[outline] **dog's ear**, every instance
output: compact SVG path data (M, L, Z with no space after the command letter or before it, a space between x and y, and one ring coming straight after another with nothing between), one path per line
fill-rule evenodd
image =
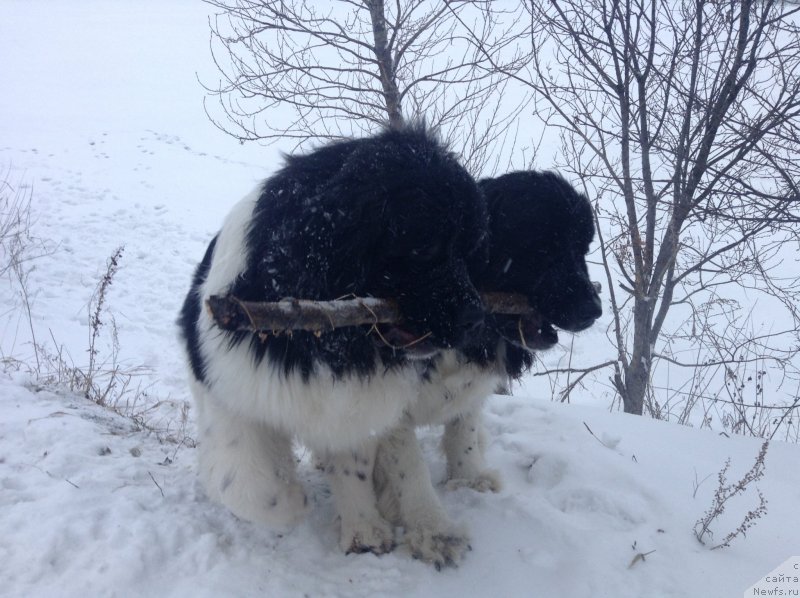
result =
M303 276L315 279L310 284L316 283L321 292L332 293L337 296L356 294L360 291L368 274L366 269L369 262L370 248L374 246L377 224L368 216L369 206L362 202L359 197L350 195L348 201L320 218L315 227L311 228L307 238L309 255L313 255Z
M360 293L369 274L368 267L375 260L373 255L381 229L379 198L374 197L374 192L358 180L346 180L338 177L322 191L319 205L325 207L308 215L300 231L306 248L306 266L301 276L307 280L306 285L315 287L321 292L340 296Z
M319 191L319 204L326 206L322 213L311 214L308 229L316 232L309 241L310 245L327 258L315 275L326 279L326 287L343 294L364 292L367 282L376 274L370 270L384 265L380 255L387 251L386 235L392 227L398 225L396 207L408 199L408 182L415 176L408 171L413 162L409 150L377 139L354 146L338 169Z

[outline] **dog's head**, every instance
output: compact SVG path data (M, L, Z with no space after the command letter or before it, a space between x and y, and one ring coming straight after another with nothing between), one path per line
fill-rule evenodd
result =
M373 173L368 175L375 196L369 202L369 226L373 227L373 241L364 260L368 270L364 289L368 294L396 299L403 319L399 324L380 328L383 340L394 347L402 347L408 356L421 358L431 355L441 348L460 346L471 332L483 323L484 309L478 293L468 274L467 260L486 260L487 222L485 202L474 180L442 146L422 130L386 132L369 151Z
M513 342L531 349L547 349L558 341L556 328L574 332L586 329L602 314L602 308L597 289L589 277L585 259L594 235L594 223L590 202L557 173L525 171L479 181L488 203L491 233L491 255L488 267L478 276L477 282L482 290L524 293L537 314L522 318L496 317L495 321L501 335Z

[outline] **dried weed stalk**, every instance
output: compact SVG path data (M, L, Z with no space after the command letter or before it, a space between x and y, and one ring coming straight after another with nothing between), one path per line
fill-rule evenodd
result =
M715 493L712 505L706 512L702 518L697 521L694 527L695 536L701 544L706 545L706 539L713 539L713 533L710 528L711 524L722 515L729 500L745 492L748 486L762 478L764 474L765 464L765 458L769 444L769 439L763 444L752 468L737 483L729 484L726 477L730 464L730 458L727 459L724 466L718 475L718 487ZM760 490L756 488L759 498L759 504L756 508L749 511L737 528L726 535L721 542L712 546L712 550L729 546L732 541L739 535L746 536L746 531L754 525L759 518L767 513L767 501Z

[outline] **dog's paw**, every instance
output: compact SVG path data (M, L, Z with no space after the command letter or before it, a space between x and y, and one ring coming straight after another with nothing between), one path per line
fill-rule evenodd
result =
M452 525L444 529L434 529L420 526L406 531L404 539L410 550L412 557L433 565L438 570L448 566L456 567L460 563L467 551L471 550L469 535L464 530Z
M448 490L455 490L461 488L469 488L479 492L499 492L502 486L500 474L496 470L490 469L486 469L475 475L467 477L455 477L447 480L445 484Z
M348 524L342 522L340 537L340 547L346 554L370 552L379 555L391 552L395 546L394 535L392 527L389 523L379 517L372 520L362 519L357 522Z

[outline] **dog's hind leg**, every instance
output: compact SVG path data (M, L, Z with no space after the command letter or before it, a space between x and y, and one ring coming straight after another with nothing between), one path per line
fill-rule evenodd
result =
M336 507L341 520L340 547L347 553L354 552L358 553L369 552L380 554L390 552L394 547L393 528L378 512L372 481L377 441L368 439L360 448L347 452L329 452L324 461Z
M205 388L195 382L193 390L198 408L198 453L200 476L209 498L223 504L239 518L268 525L280 529L288 527L298 522L307 512L307 499L302 487L296 479L290 436L261 423L234 414L215 403L213 395Z
M445 428L442 443L447 462L447 479L446 484L449 489L455 489L461 487L468 487L481 492L491 491L496 492L500 490L501 484L499 473L492 469L488 468L485 459L485 433L480 405L445 424Z

